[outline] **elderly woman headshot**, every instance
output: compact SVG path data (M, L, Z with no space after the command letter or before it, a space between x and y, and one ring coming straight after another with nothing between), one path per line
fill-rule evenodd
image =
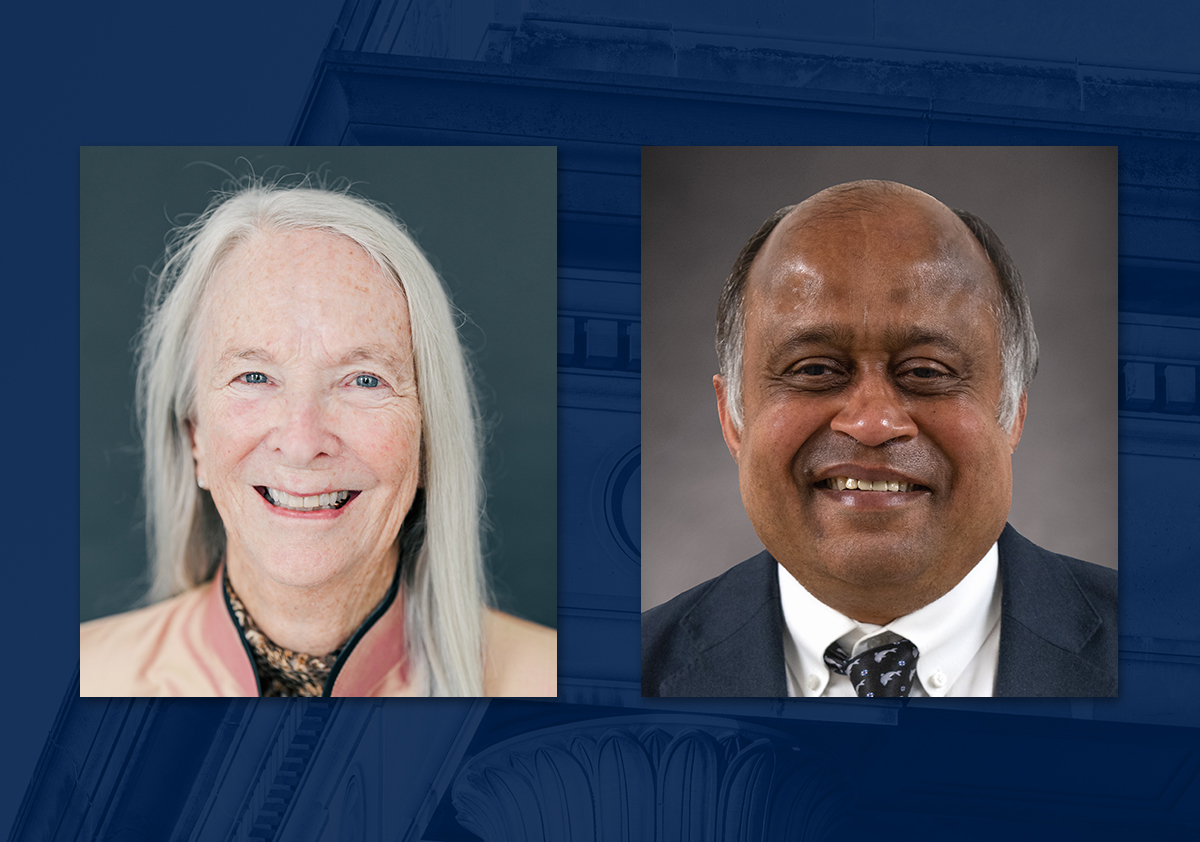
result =
M161 271L156 273L138 349L137 406L145 453L146 524L152 569L151 605L81 625L81 694L89 696L555 696L557 638L552 630L489 608L481 551L480 429L471 382L450 301L428 259L389 212L348 192L253 181L215 200L204 214L172 235Z

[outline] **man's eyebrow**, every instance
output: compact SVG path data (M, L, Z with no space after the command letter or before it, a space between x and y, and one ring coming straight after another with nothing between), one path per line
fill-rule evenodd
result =
M856 341L856 332L847 326L830 324L805 327L784 336L772 349L772 356L784 356L813 345L820 345L844 348L852 347ZM916 325L888 328L883 335L883 346L892 349L905 349L925 345L932 345L957 354L964 354L962 342L947 331Z
M847 347L854 343L854 331L844 326L832 325L819 325L801 328L785 335L771 348L772 356L781 356L789 354L812 345L822 345L838 347Z
M964 348L960 340L950 333L942 330L914 325L906 327L890 329L885 332L885 340L889 348L904 349L925 345L933 345L959 355L965 354Z

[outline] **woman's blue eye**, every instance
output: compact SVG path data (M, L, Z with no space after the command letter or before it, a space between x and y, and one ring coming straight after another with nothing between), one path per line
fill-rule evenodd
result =
M355 379L355 384L362 387L370 388L374 388L380 385L380 379L374 376L367 374L360 374Z
M243 375L243 379L246 383L253 384L263 384L268 382L268 378L263 374L259 372L251 372Z

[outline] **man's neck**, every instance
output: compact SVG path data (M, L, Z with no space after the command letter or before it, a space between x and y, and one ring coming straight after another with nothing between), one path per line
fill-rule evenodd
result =
M784 564L785 569L810 593L823 603L856 622L884 626L899 618L912 613L935 601L953 589L975 566L985 553L981 554L968 564L962 564L951 570L941 569L937 577L928 581L920 580L871 586L841 581L832 577L816 576L809 570L795 570Z

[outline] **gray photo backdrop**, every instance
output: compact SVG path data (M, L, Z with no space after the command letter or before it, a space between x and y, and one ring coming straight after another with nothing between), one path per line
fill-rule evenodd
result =
M80 355L80 621L131 608L145 591L144 505L140 491L140 451L133 420L132 340L139 327L149 269L161 256L172 221L185 221L204 210L211 196L231 175L322 172L329 178L350 178L357 194L389 205L429 256L464 316L460 332L472 356L487 429L485 468L490 525L484 543L500 608L547 625L556 626L556 150L552 147L263 148L93 147L81 149L80 166Z
M948 205L974 212L990 224L1007 246L1025 281L1041 346L1040 370L1030 389L1024 433L1014 459L1014 498L1009 520L1025 536L1048 549L1111 567L1117 566L1117 150L1112 147L836 147L644 148L642 162L642 271L643 364L642 385L642 608L654 606L754 555L762 549L742 506L734 463L722 439L711 380L717 369L713 331L718 295L739 248L772 212L840 182L871 178L894 180L921 189Z

